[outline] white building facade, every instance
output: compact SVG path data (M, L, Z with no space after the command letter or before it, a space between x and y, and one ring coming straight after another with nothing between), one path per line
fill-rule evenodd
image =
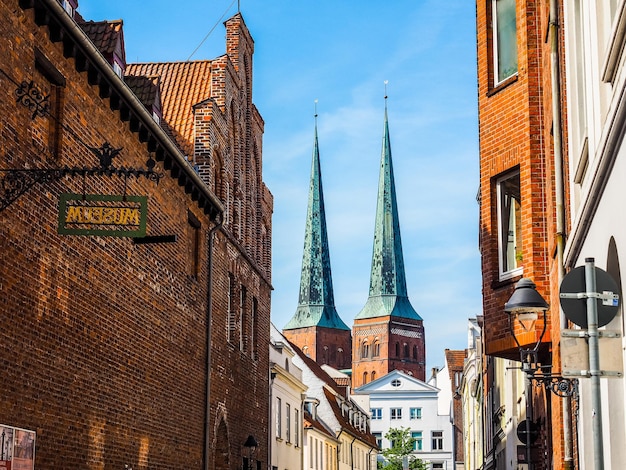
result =
M295 353L279 331L271 324L270 345L270 408L271 412L270 421L270 454L271 470L303 470L304 424L304 414L303 401L308 387L302 382L302 370L293 363Z
M623 215L623 206L626 199L626 146L624 139L626 124L626 0L600 0L592 1L564 0L564 14L566 63L568 140L571 229L566 242L564 257L566 268L584 266L586 258L593 258L597 267L609 272L618 285L621 293L625 292L620 266L626 266L626 219ZM624 469L626 453L625 383L623 376L618 378L601 378L604 469ZM590 395L590 379L582 378L579 385L580 397L578 435L580 468L592 468L594 460L592 425L593 413ZM621 333L622 338L616 354L623 364L625 347L623 307L605 328Z
M449 470L454 469L452 452L453 438L450 411L451 398L450 393L444 393L443 390L451 390L449 383L439 389L433 384L429 384L396 370L353 391L353 395L363 407L370 407L371 429L378 442L381 449L390 448L392 444L383 437L391 429L408 428L415 441L413 454L418 458L430 464L430 468ZM438 380L449 380L448 375L441 373Z

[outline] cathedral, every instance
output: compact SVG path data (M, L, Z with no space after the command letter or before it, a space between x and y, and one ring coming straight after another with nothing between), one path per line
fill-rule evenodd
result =
M282 330L285 337L321 365L325 364L349 374L352 388L356 388L383 376L394 370L399 370L425 381L425 342L423 321L408 299L393 170L386 100L385 102L384 126L369 291L369 295L362 309L354 318L352 329L340 318L335 307L324 204L318 138L316 121L315 130L299 298L296 312Z

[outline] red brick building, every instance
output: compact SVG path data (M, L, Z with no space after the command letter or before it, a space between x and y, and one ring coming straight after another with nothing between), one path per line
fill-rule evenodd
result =
M563 31L560 27L561 2L532 0L478 0L477 5L478 86L480 154L480 246L482 255L484 334L485 354L520 362L520 353L509 328L509 319L503 308L521 277L530 279L537 285L537 291L550 303L545 334L541 336L544 326L541 317L527 332L517 325L515 332L522 347L530 349L541 339L537 365L552 365L552 373L559 374L558 342L560 329L558 291L562 268L563 239L566 234L564 206L568 188L563 186L566 156L562 142L567 139L562 110L565 106L564 85L559 72L564 64L562 52ZM517 392L532 403L532 419L538 426L539 437L532 449L534 468L561 468L572 465L571 450L564 449L562 409L566 409L559 398L539 386ZM498 402L494 375L491 371L485 375L486 419L493 427L487 434L497 437L486 442L486 468L499 468L501 458L506 452L506 461L517 461L518 456L508 454L509 450L522 443L500 426L506 420L514 426L526 418L524 413L504 417L493 414L503 403ZM507 446L506 439L515 439L515 443Z
M227 21L227 53L214 61L189 62L152 69L142 78L141 66L127 68L134 78L123 81L125 65L122 24L118 22L86 23L73 9L78 5L54 0L0 0L0 8L0 148L0 318L0 354L3 388L0 398L0 427L35 438L34 468L94 468L233 469L242 467L245 438L252 433L260 445L254 458L260 468L267 459L272 196L261 179L263 120L252 102L252 67L253 42L240 14ZM145 232L124 233L135 221L125 226L119 211L145 214ZM65 202L78 208L73 235L61 234L70 220L69 211L59 214ZM147 197L147 206L132 206L132 195ZM12 447L16 458L34 454Z

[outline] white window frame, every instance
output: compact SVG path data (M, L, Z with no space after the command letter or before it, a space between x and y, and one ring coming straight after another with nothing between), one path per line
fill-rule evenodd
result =
M515 71L499 79L500 71L499 49L498 38L498 15L497 4L501 1L511 1L515 4L516 0L492 0L492 18L493 30L492 34L493 56L494 87L505 81L509 78L518 74L519 66L519 58L516 51L516 62ZM515 43L517 46L517 18L515 18L516 25L515 26Z
M431 443L432 449L433 451L438 450L443 450L444 446L444 435L443 431L431 431Z
M417 420L422 419L422 408L420 407L411 407L410 410L410 419L413 420Z
M402 418L402 408L391 408L390 411L390 419L393 420L401 420Z
M421 431L412 431L410 436L414 439L413 448L416 451L422 451L423 449L423 432Z
M382 418L382 408L372 408L371 411L371 420L381 420Z
M518 262L518 256L521 256L523 239L522 241L521 228L514 225L512 231L510 226L511 218L511 210L521 212L521 188L520 190L518 205L512 204L507 207L506 195L502 192L503 183L517 177L520 187L521 187L520 172L518 168L501 176L496 181L497 223L498 263L500 280L510 279L523 273L523 265ZM504 226L505 216L505 211L508 211L507 218L509 219L507 228ZM512 255L509 251L509 244L514 242L514 251ZM506 228L507 234L506 246L503 246L504 232ZM512 216L513 222L521 220L521 213L519 217ZM511 232L513 233L513 240L509 239ZM510 263L515 266L509 267Z

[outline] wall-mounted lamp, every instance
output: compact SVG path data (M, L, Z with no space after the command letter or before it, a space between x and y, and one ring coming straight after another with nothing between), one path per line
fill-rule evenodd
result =
M577 381L543 372L551 369L551 365L539 365L538 352L547 328L547 320L546 315L549 305L536 289L534 282L527 278L522 278L517 284L514 291L509 300L505 303L504 310L509 316L509 329L518 347L523 371L533 380L543 384L547 389L561 397L574 395L577 389ZM535 331L535 325L540 316L543 322L542 331L535 344L530 347L522 346L516 334L519 330L515 325L520 324L522 331Z
M254 470L252 462L253 462L253 458L257 449L258 445L256 440L253 435L249 435L245 442L244 441L243 447L247 449L248 456L247 457L247 465L244 466L244 470Z

